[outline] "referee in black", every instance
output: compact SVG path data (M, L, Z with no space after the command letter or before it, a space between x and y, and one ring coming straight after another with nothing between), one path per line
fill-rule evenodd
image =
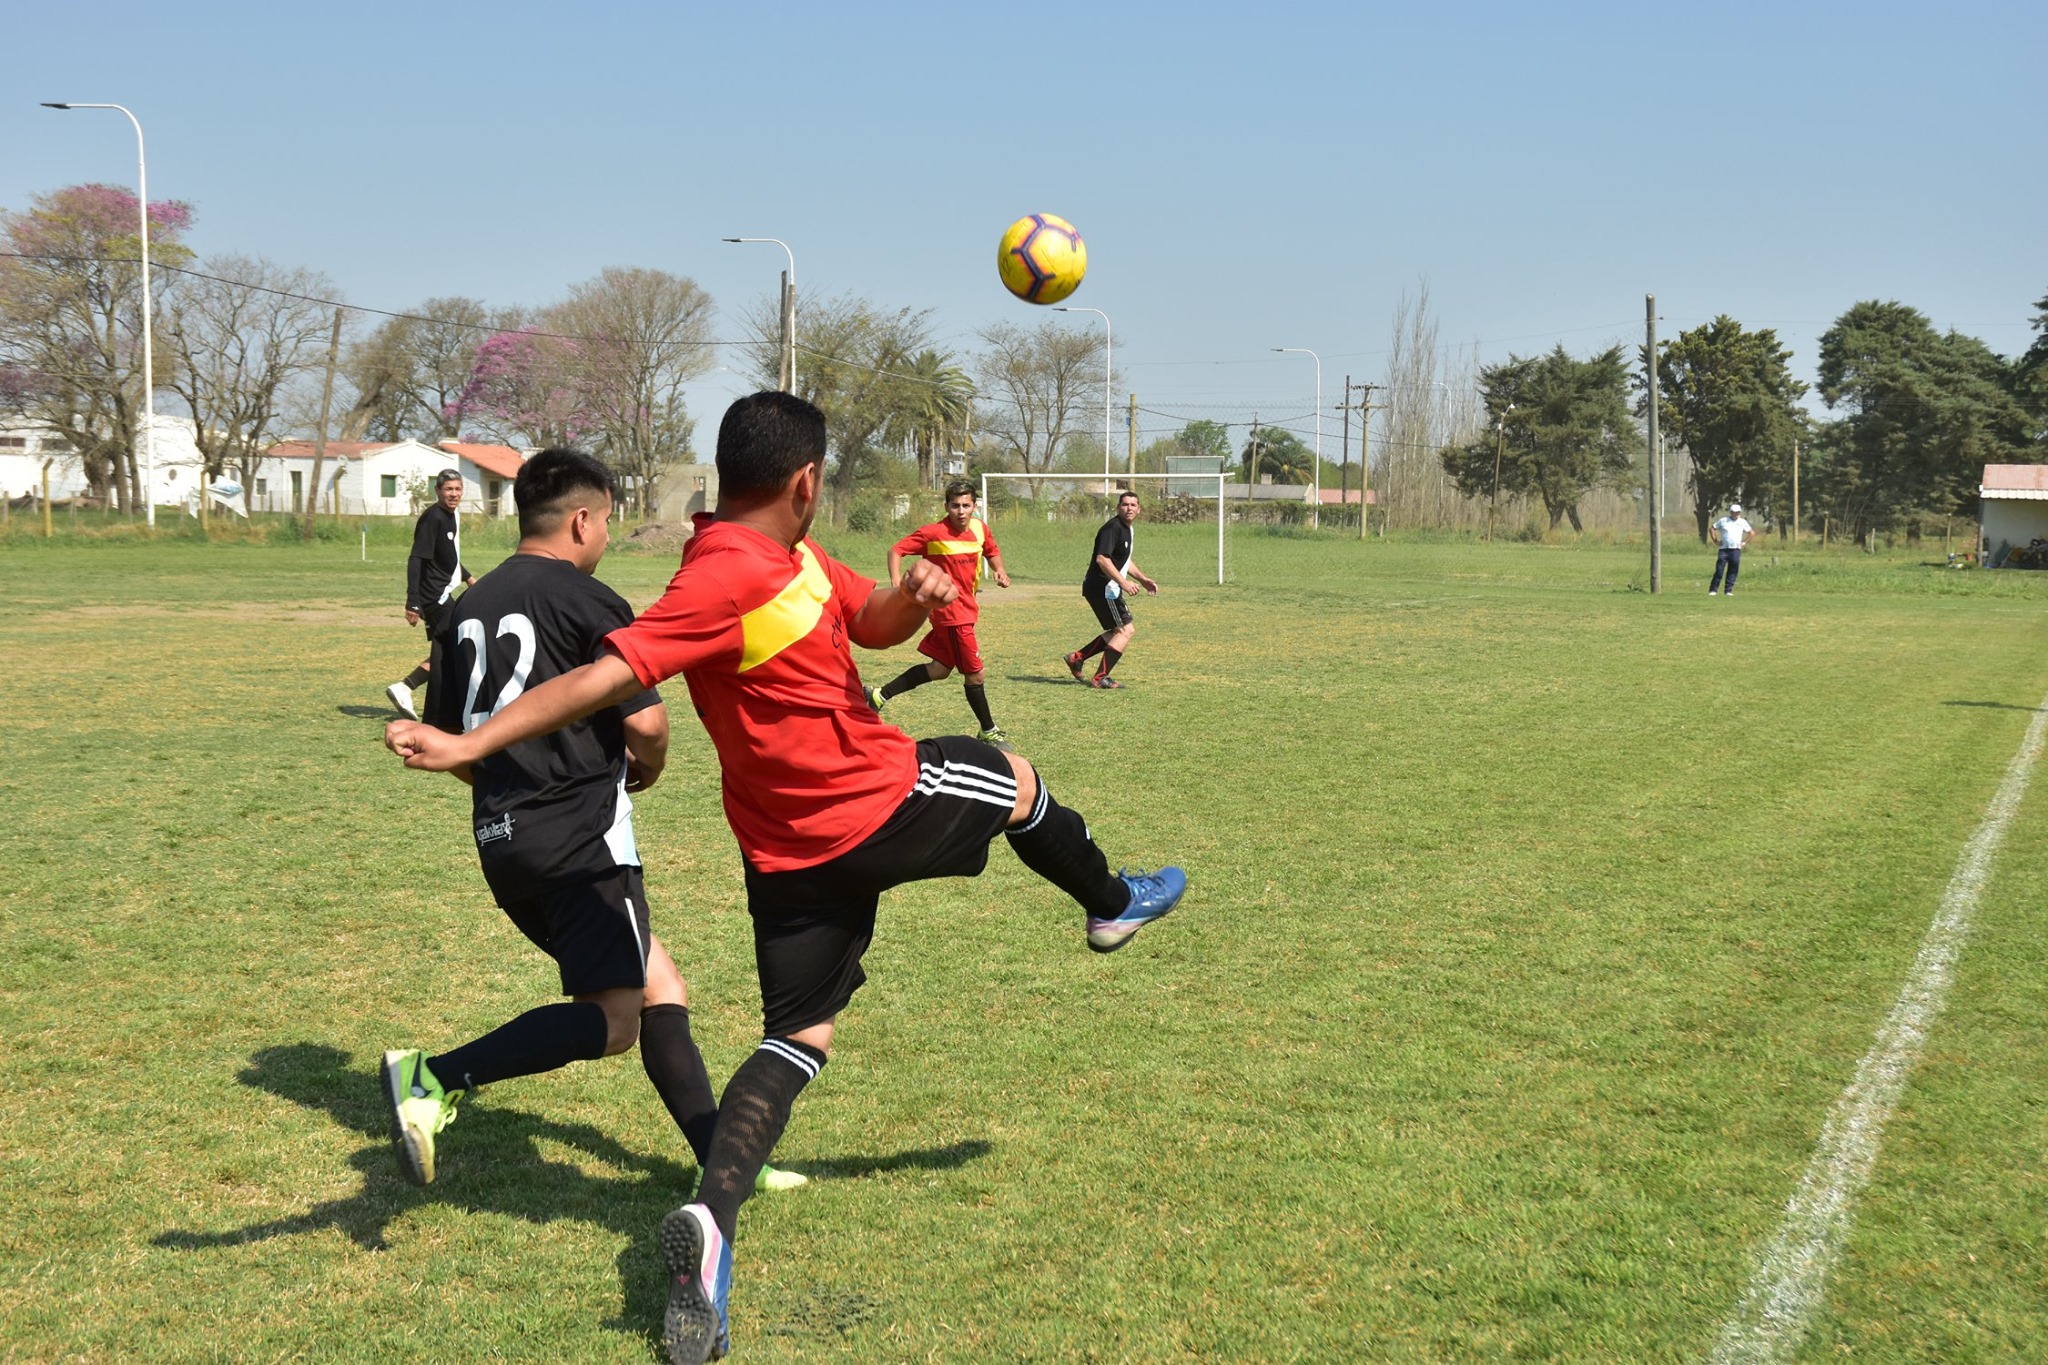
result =
M459 1099L483 1085L623 1052L639 1044L645 1071L702 1167L718 1109L689 1022L686 985L664 947L652 935L629 793L653 785L665 765L670 737L660 694L649 689L565 727L454 771L472 787L473 834L485 879L500 909L527 938L557 961L565 1001L532 1008L484 1036L434 1056L408 1048L385 1053L384 1076L395 1144L404 1173L417 1185L434 1180L436 1135L455 1119ZM597 658L606 635L634 619L629 603L591 575L607 548L615 482L607 466L581 451L545 450L524 465L514 486L521 536L516 552L451 606L441 647L451 671L430 693L427 723L456 734L476 727L527 689ZM765 1167L756 1188L786 1189L804 1178Z
M461 562L460 529L457 513L465 489L460 471L450 467L437 474L434 481L436 499L417 519L413 544L407 563L407 595L404 615L408 626L425 623L429 654L407 677L385 689L395 708L411 719L419 719L411 692L428 681L441 629L450 610L455 582L459 578L465 588L475 581Z
M1104 629L1095 639L1063 658L1073 678L1097 689L1121 689L1111 674L1136 632L1129 606L1130 595L1139 589L1156 596L1160 586L1137 566L1133 559L1134 537L1132 528L1142 509L1137 493L1125 489L1119 493L1115 513L1097 532L1081 591ZM1084 676L1085 660L1100 655L1102 659L1093 677Z

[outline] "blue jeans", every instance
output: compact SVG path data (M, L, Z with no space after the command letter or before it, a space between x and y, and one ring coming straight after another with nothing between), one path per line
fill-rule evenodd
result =
M1724 576L1726 592L1732 595L1739 572L1742 551L1738 548L1722 547L1718 552L1716 565L1710 587L1710 593L1722 589Z

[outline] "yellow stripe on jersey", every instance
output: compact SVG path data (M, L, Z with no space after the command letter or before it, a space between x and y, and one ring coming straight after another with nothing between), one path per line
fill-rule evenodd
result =
M977 588L983 577L983 565L980 557L985 549L986 531L980 520L970 520L969 529L975 538L970 541L942 540L935 539L927 542L924 551L926 557L947 557L957 555L977 555L975 581Z
M774 598L742 616L743 649L738 671L743 673L767 662L808 635L816 627L832 594L830 579L814 557L808 544L799 544L798 551L802 566L797 574Z

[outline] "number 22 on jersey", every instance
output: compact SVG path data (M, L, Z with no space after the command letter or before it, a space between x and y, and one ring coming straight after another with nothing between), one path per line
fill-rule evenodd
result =
M473 654L463 711L465 731L474 730L522 693L536 657L536 636L532 622L524 614L512 613L500 619L494 633L497 638L512 636L517 643L518 653L512 673L499 690L488 711L475 710L486 672L486 628L481 620L468 619L458 622L458 638L472 647Z

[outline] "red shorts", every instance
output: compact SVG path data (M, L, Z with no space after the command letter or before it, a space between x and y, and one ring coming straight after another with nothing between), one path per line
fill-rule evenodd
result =
M951 626L934 625L919 643L918 651L945 667L967 674L984 673L984 662L979 651L973 624Z

